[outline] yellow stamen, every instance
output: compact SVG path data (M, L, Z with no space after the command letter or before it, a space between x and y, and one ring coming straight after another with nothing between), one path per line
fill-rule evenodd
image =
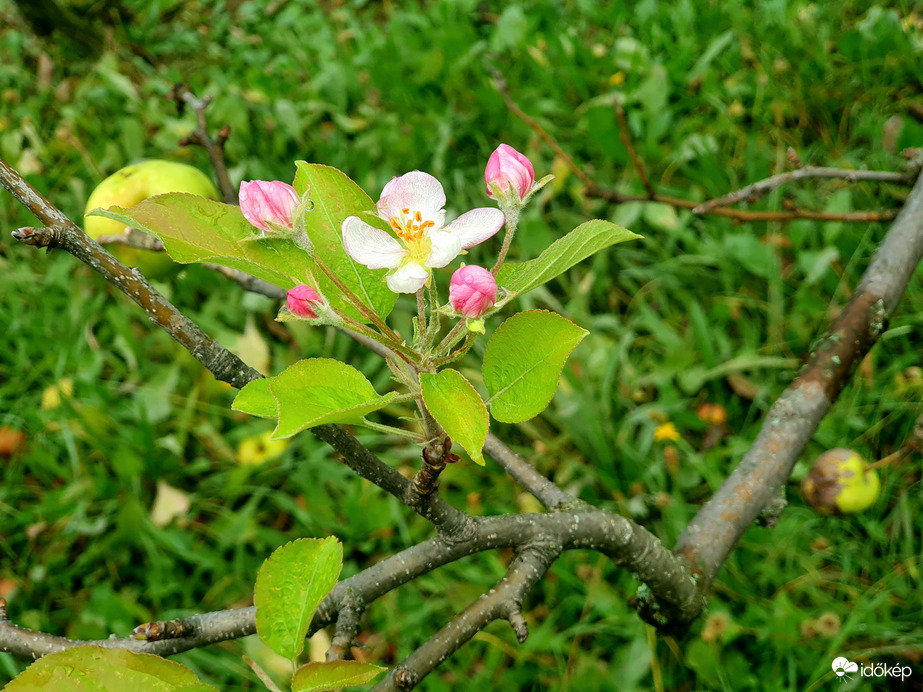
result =
M418 242L424 238L428 230L435 226L435 222L431 220L423 221L421 212L415 211L411 214L410 208L403 208L400 216L394 216L389 219L390 225L397 235L407 244Z

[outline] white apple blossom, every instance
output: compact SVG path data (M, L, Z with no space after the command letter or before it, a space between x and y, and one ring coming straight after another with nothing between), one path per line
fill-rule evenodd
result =
M344 248L353 259L371 269L393 269L386 277L388 287L396 293L415 293L427 283L431 269L446 266L463 251L493 236L504 225L505 215L498 209L480 208L469 211L445 226L445 194L442 186L436 178L424 172L414 171L391 180L384 188L377 206L377 214L389 224L397 238L355 216L345 219L342 226Z

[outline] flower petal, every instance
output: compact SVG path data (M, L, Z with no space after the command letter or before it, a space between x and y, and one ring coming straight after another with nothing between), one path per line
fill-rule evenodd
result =
M381 230L371 226L357 217L351 215L342 223L343 239L343 244L346 251L353 259L371 269L379 269L384 268L393 269L399 266L408 253L398 240Z
M461 215L447 226L444 230L453 234L460 244L462 249L468 249L488 239L498 232L505 222L505 217L502 211L492 208L478 208Z
M429 233L428 237L430 243L430 254L425 263L427 267L436 268L440 268L447 265L461 253L462 247L459 238L455 235L445 230L441 230Z
M396 216L400 217L403 209L420 212L424 220L430 220L436 222L436 228L441 228L444 221L445 194L441 183L430 174L419 171L413 171L392 179L384 188L377 208L380 216L386 220Z
M415 293L425 285L429 277L429 271L416 262L408 262L386 277L386 281L390 290L397 293Z

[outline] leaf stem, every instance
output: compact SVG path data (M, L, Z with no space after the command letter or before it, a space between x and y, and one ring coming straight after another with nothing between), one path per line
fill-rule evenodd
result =
M363 419L362 426L369 429L387 434L410 439L418 443L422 443L426 441L425 436L415 432Z
M383 345L396 353L409 364L414 366L419 364L420 358L416 352L401 343L397 343L376 331L340 310L331 307L334 313L342 320L347 328L371 339Z
M396 344L403 344L403 342L397 334L379 317L377 313L358 298L340 279L326 264L316 253L313 259L317 265L342 293L345 298L385 336Z
M458 340L461 334L462 330L466 328L466 320L460 320L440 343L436 350L437 354L445 352L446 354L451 349Z
M418 315L417 321L418 329L417 335L418 341L415 345L422 349L425 348L427 329L426 309L425 305L424 288L422 287L416 292Z
M440 368L457 360L467 353L473 344L476 337L475 333L469 332L463 345L459 350L435 361L433 367Z
M491 272L492 276L496 277L505 259L516 231L518 224L520 210L517 208L501 208L504 213L506 221L506 229L504 238L498 258Z

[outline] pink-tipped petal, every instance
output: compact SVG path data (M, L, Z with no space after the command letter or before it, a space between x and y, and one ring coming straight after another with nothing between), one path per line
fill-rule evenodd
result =
M497 233L505 222L505 217L502 211L492 208L478 208L463 214L449 224L445 229L457 239L462 249L468 249L488 239Z
M388 221L392 217L400 217L404 209L409 209L411 213L420 212L424 220L433 220L437 228L441 227L444 220L445 193L440 182L430 174L419 171L413 171L392 179L384 188L377 207L380 217Z
M429 271L418 263L414 262L408 262L386 277L386 281L390 290L397 293L415 293L425 285L429 277Z
M393 269L399 266L408 252L399 241L381 230L371 226L357 217L351 216L344 220L342 227L344 249L353 259L371 269Z

